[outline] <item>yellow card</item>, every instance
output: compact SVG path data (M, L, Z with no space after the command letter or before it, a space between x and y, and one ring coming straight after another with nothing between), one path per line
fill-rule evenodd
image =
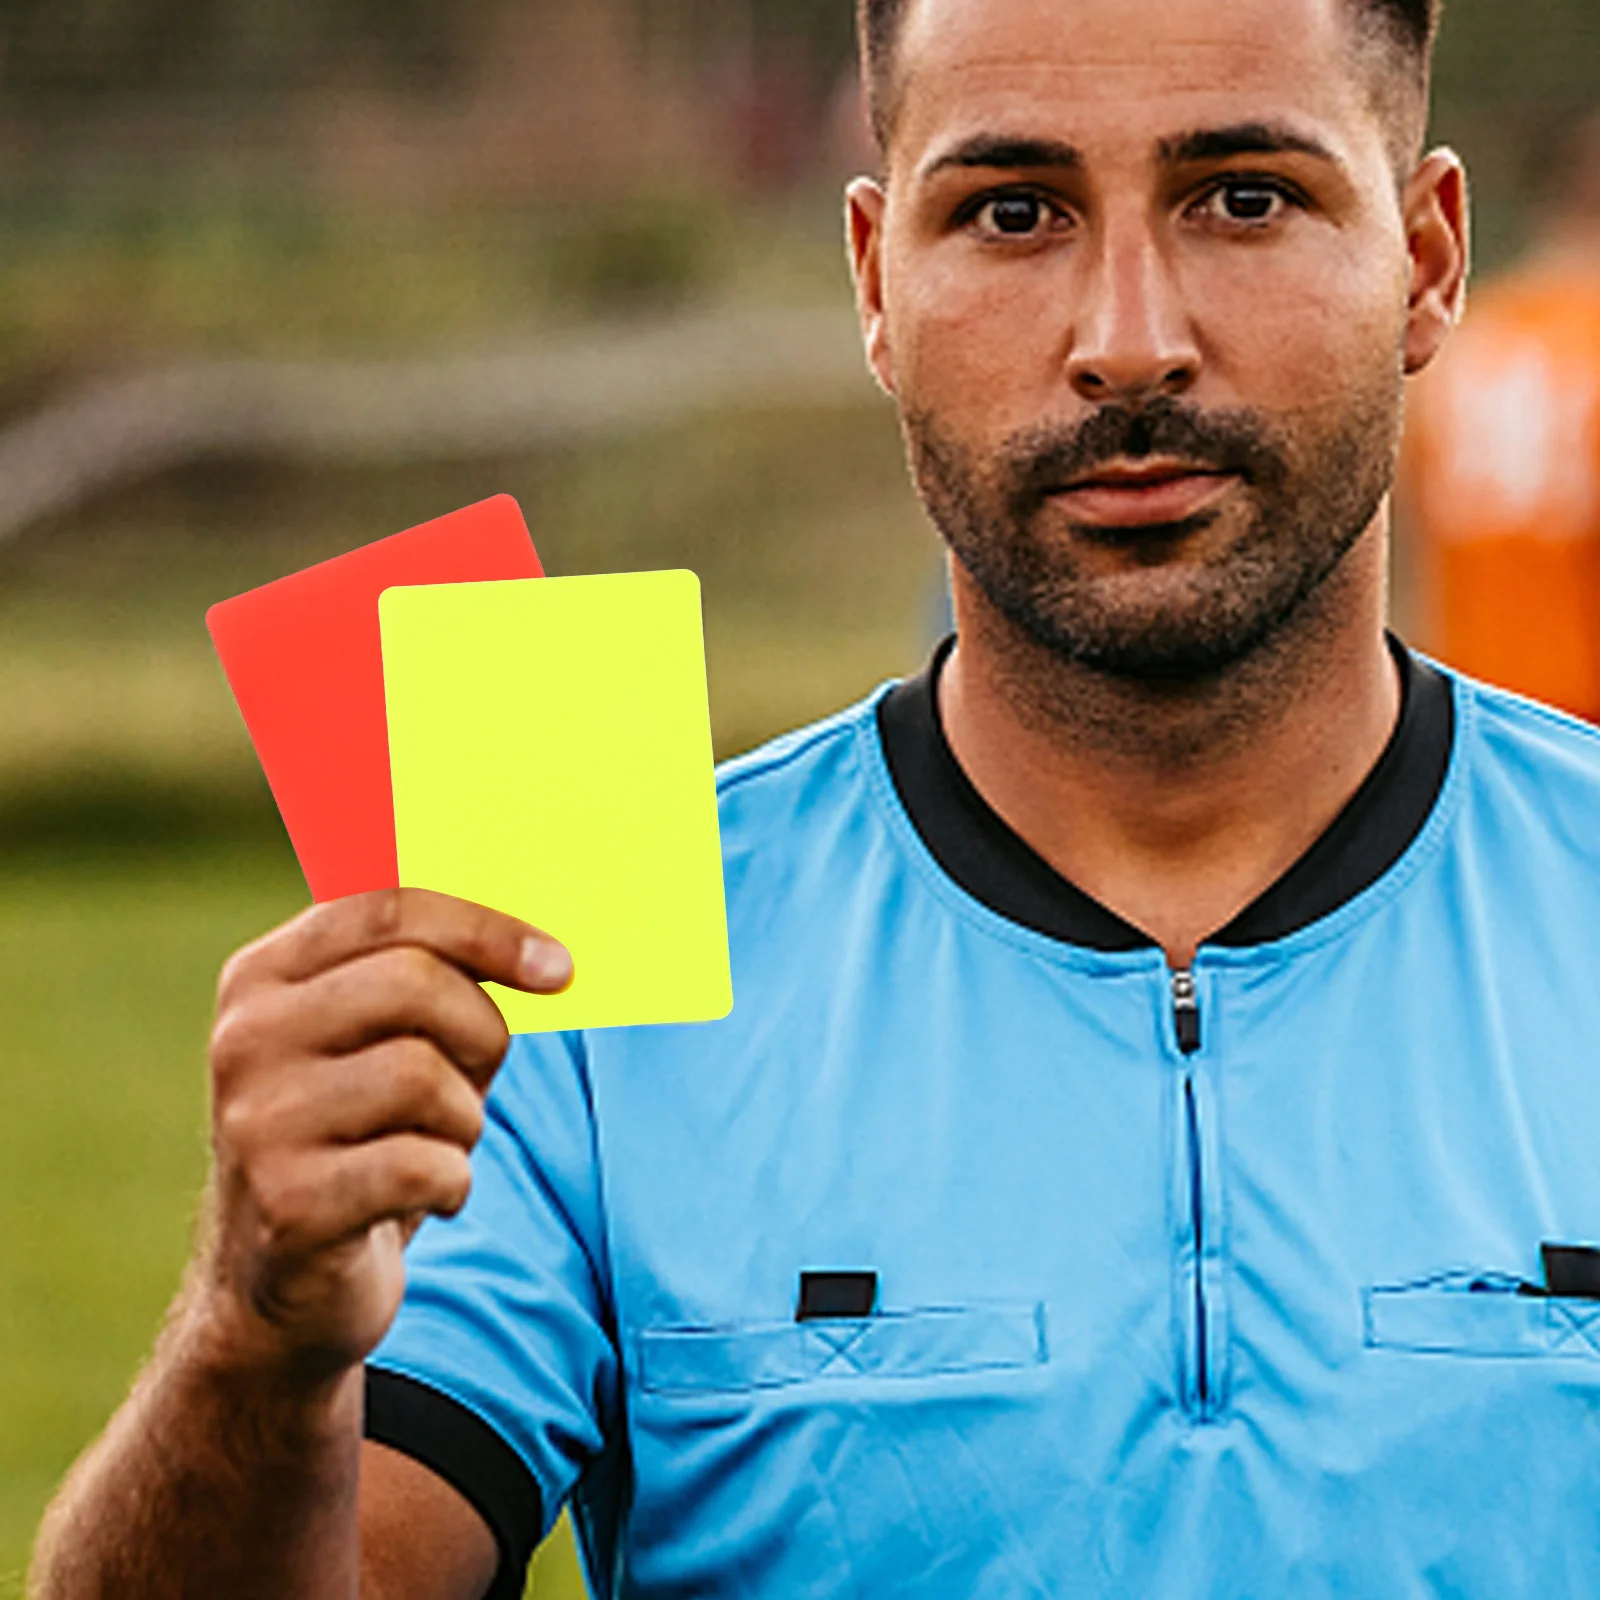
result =
M487 985L514 1033L706 1020L725 1016L733 1006L698 579L691 571L666 572L393 588L381 595L380 615L400 881L496 906L553 933L573 952L577 979L567 994L542 998Z

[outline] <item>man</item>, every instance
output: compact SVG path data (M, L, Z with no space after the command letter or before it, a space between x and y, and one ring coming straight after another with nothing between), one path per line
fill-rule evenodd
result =
M236 958L223 979L215 1059L217 1169L210 1240L148 1373L50 1514L36 1571L39 1596L512 1597L527 1550L570 1496L595 1590L624 1596L1506 1596L1600 1592L1600 1310L1539 1283L1541 1245L1599 1242L1600 752L1587 732L1416 662L1383 635L1386 515L1404 375L1427 364L1458 314L1464 273L1464 178L1448 152L1419 159L1432 14L1401 0L877 0L864 22L887 180L851 188L850 231L870 363L902 409L916 482L951 547L960 643L924 676L727 768L721 795L737 1007L723 1024L518 1040L478 1110L506 1040L472 977L556 989L569 968L550 940L488 912L416 893L320 908Z
M1530 259L1476 300L1462 334L1419 391L1407 440L1407 506L1427 615L1428 644L1451 665L1600 722L1600 114L1574 123L1543 180L1548 193L1542 236Z

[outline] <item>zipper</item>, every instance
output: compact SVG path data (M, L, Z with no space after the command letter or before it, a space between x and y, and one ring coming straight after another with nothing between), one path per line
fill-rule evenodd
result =
M1175 1041L1183 1065L1176 1086L1182 1098L1178 1107L1180 1148L1175 1191L1186 1225L1187 1280L1179 1287L1187 1302L1185 1319L1191 1326L1188 1356L1187 1409L1196 1424L1215 1421L1223 1397L1214 1364L1220 1353L1213 1338L1212 1289L1208 1276L1207 1251L1216 1252L1212 1228L1217 1213L1208 1214L1209 1192L1216 1176L1208 1172L1204 1122L1211 1106L1195 1058L1202 1048L1203 1030L1198 986L1193 970L1186 968L1171 972L1169 990Z
M1207 1418L1210 1410L1207 1313L1207 1302L1203 1262L1205 1243L1204 1212L1204 1180L1198 1111L1193 1078L1190 1074L1184 1081L1185 1118L1189 1158L1189 1193L1194 1263L1192 1275L1196 1410L1201 1419Z
M1176 1037L1180 1053L1190 1057L1200 1049L1202 1040L1201 1018L1196 981L1191 969L1180 969L1171 974L1171 993Z

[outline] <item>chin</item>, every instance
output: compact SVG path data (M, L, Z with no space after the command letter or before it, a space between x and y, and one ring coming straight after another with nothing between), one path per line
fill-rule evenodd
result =
M1217 594L1196 597L1190 582L1174 574L1175 583L1140 583L1145 592L1137 598L1103 593L1104 589L1127 590L1128 582L1086 586L1102 593L1078 593L1071 604L1029 608L1025 616L1012 609L1011 620L1055 657L1103 675L1135 682L1194 683L1213 680L1254 655L1278 630L1283 619L1272 609L1241 609Z

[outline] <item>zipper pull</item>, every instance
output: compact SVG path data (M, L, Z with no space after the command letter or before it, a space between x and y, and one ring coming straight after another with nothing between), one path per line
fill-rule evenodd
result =
M1177 1042L1181 1053L1191 1056L1200 1049L1202 1040L1201 1019L1196 983L1192 971L1185 969L1173 972L1171 980L1171 990Z

